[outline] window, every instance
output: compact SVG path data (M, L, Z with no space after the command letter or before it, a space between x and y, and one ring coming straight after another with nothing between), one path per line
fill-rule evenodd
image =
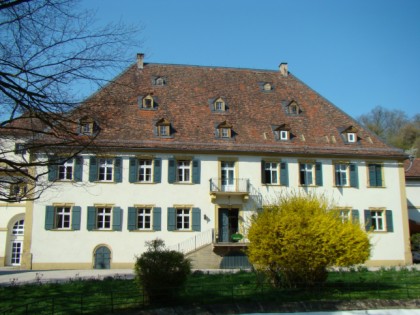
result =
M107 230L122 231L122 210L120 207L116 207L111 205L98 205L94 206L88 206L87 228L89 231L96 230Z
M279 135L279 139L282 140L288 140L289 138L289 132L285 130L281 130Z
M161 208L150 206L152 205L140 205L135 207L128 207L128 224L127 226L129 231L141 230L142 231L161 231Z
M382 173L382 164L376 163L371 163L373 164L368 164L368 170L369 186L372 187L384 187L384 185Z
M302 111L300 107L295 101L291 101L286 107L286 113L290 115L299 115Z
M73 178L73 159L66 161L61 165L59 165L58 170L58 179L61 180L72 180Z
M81 206L75 206L71 204L57 204L59 205L48 206L46 207L45 228L47 230L80 230L81 210Z
M272 162L265 162L265 171L264 169L265 175L265 183L268 184L278 184L278 163Z
M99 207L100 208L97 208L96 216L97 214L96 223L96 229L101 230L110 230L111 228L111 216L112 208L108 207Z
M272 89L272 85L269 83L265 83L263 86L263 90L266 91L271 91Z
M226 111L226 105L225 101L221 98L218 98L214 101L213 106L213 110L215 111L222 112Z
M383 208L372 208L365 211L365 220L366 230L371 230L375 232L393 232L393 221L392 210L387 210Z
M162 137L169 137L171 134L171 126L170 122L165 119L160 119L156 124L156 135Z
M225 121L216 126L216 137L226 139L232 138L232 125L229 124Z
M290 126L286 124L280 124L282 125L272 126L273 133L274 131L275 140L286 141L290 139Z
M347 139L349 143L353 143L357 141L356 140L357 138L355 133L347 133Z
M147 109L153 109L154 107L154 100L152 96L149 95L143 98L143 100L142 104L143 104L142 108Z
M113 179L113 159L99 159L99 175L98 180L101 181L112 181Z
M186 208L179 208L181 209L176 209L176 229L179 230L189 230L190 228L190 209Z
M322 186L322 164L318 162L314 163L315 162L306 162L304 163L300 163L299 169L300 171L300 185L303 186Z
M87 117L83 117L85 118L80 119L79 124L79 133L83 135L94 135L97 131L98 133L99 128L98 124L91 118Z
M24 221L23 219L21 220L16 221L14 225L13 226L12 231L12 235L23 235L24 233Z
M143 158L138 158L132 157L134 158L130 158L129 167L129 183L161 183L161 159Z
M221 137L224 138L230 138L230 128L221 128Z
M58 229L70 229L71 219L71 207L61 206L63 207L56 207L55 210L55 228Z
M196 208L189 206L177 206L175 207L168 208L168 231L201 231L201 212L200 208Z
M348 186L348 164L335 164L335 182L336 186Z
M169 159L168 164L168 183L187 183L200 184L200 161L196 159L184 158L177 159Z
M16 155L20 154L22 155L27 153L26 148L24 143L15 143L15 147L14 152Z
M343 162L339 162L335 164L334 163L335 182L335 186L340 187L353 187L357 188L358 186L358 178L357 165L353 163Z
M161 86L162 86L166 85L166 81L165 78L161 77L159 77L154 80L154 85Z
M104 158L90 157L89 176L89 182L97 182L95 181L103 182L115 182L119 183L122 182L122 157L108 158Z
M178 160L177 163L177 182L182 183L189 183L191 179L190 180L191 168L191 161L189 160Z
M350 219L351 214L351 210L349 209L338 209L337 212L338 210L338 215L340 219L343 223L346 222L348 222Z

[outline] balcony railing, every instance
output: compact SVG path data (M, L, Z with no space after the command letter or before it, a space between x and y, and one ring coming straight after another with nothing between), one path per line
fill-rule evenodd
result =
M245 178L233 178L229 179L219 178L211 178L210 181L210 192L213 193L240 193L249 194L250 188L250 184L249 179Z

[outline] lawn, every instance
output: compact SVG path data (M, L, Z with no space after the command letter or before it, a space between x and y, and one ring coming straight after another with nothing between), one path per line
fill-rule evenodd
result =
M358 269L331 271L326 282L313 288L302 288L296 289L274 288L261 276L255 273L243 272L233 274L213 274L195 273L190 276L184 291L180 292L180 296L176 304L198 305L212 303L229 303L233 301L261 302L268 301L290 302L295 301L382 299L412 299L420 297L420 272L414 269L403 269L398 271L394 269L381 269L375 272L360 268ZM74 280L66 283L54 284L13 285L0 287L0 314L106 314L118 310L140 307L148 307L146 299L138 288L134 280L129 280L108 278L104 280ZM162 302L166 302L166 298L162 297Z

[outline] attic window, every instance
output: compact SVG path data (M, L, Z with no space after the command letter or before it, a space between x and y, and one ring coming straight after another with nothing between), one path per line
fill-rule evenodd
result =
M154 107L154 101L152 96L151 95L147 95L144 99L143 97L142 107L145 109L153 109Z
M263 90L266 91L271 91L272 89L272 85L269 83L265 83L263 86Z
M214 110L216 111L220 111L218 112L224 111L226 110L226 106L225 101L221 98L219 98L214 101Z
M286 107L286 112L290 115L297 115L301 114L302 111L299 105L294 101L291 101Z
M169 127L171 126L170 122L163 118L156 123L156 132L157 136L164 137L168 137L171 135L170 132L171 128Z
M347 137L348 142L352 143L356 142L356 140L357 138L355 133L349 133L348 132Z
M98 126L94 120L90 118L86 117L82 119L79 122L80 134L87 135L92 135L98 130Z
M225 121L218 125L217 124L216 135L220 138L227 139L232 138L232 126Z
M276 126L275 125L273 129L274 135L276 140L281 141L286 141L290 140L290 127L286 124L281 124L283 125Z
M166 85L166 81L165 78L161 77L159 77L154 80L154 85L161 86L162 86Z
M345 143L356 143L358 140L357 132L358 132L357 128L353 127L355 126L350 126L341 131L341 133L342 137Z

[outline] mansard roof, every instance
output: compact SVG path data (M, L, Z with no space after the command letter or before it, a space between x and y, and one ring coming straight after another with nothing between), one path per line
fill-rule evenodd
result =
M338 156L378 157L404 159L403 151L390 147L360 125L353 119L287 71L261 70L214 67L145 63L134 64L109 84L89 98L81 107L88 107L90 111L95 112L101 131L95 141L95 145L105 149L122 150L131 150L211 152L220 152L234 154L263 154ZM171 139L155 137L153 125L162 117L171 122L172 128L176 131ZM214 126L222 121L228 121L235 130L234 141L223 141L215 136ZM287 142L277 142L272 132L272 125L285 124L294 132L295 137ZM139 95L150 95L159 100L159 107L153 111L142 110L137 103ZM229 104L229 111L215 112L208 104L208 99L214 99L215 95L223 95L223 100ZM358 139L357 143L345 143L340 134L344 127L352 126L357 131ZM303 110L294 115L289 114L286 105L294 102ZM267 93L260 88L261 82L268 82L276 88ZM165 77L165 84L158 86L152 83L155 77Z

